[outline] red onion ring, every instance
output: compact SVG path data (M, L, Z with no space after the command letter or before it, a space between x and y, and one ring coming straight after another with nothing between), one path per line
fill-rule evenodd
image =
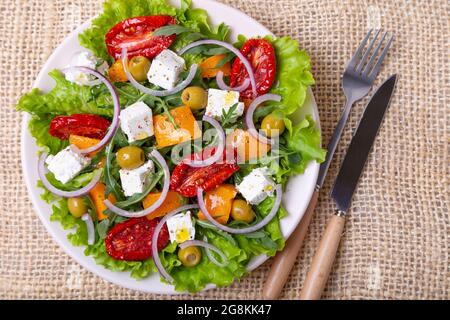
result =
M228 264L228 260L224 253L216 247L213 245L205 241L195 240L189 240L180 244L179 247L182 249L192 246L197 246L205 248L206 255L207 255L211 262L215 264L220 267L224 267ZM217 253L221 258L223 262L219 262L211 253L210 251L213 251Z
M80 218L86 223L88 238L88 245L93 245L95 241L95 231L93 222L91 216L87 213Z
M214 155L213 155L205 160L198 160L186 159L185 162L192 167L203 167L208 166L220 160L223 156L223 151L225 147L225 134L219 122L212 118L208 116L204 115L201 120L209 123L217 130L219 137L218 145Z
M153 233L151 246L152 252L152 257L156 267L161 276L169 283L172 284L174 280L165 269L160 260L157 248L157 242L159 234L163 226L169 218L181 212L194 209L198 209L198 204L191 204L189 205L185 205L180 207L165 215L159 222L155 228Z
M87 154L98 150L108 143L113 136L116 132L119 125L120 103L119 97L117 92L115 88L107 78L103 75L97 71L86 67L74 66L76 67L70 67L60 70L64 72L72 70L77 70L97 77L107 88L110 92L112 97L114 109L113 110L113 118L110 126L108 131L104 137L102 138L100 142L93 146L85 149L80 150L80 153Z
M236 91L241 92L245 90L250 85L250 81L247 77L244 81L240 86L235 87L231 87L227 85L224 81L223 76L224 75L222 71L219 71L217 74L216 79L218 87L222 90L232 91Z
M39 159L38 164L38 174L40 179L47 190L58 196L66 198L79 197L88 194L91 189L97 184L101 177L101 170L97 170L90 182L85 186L77 190L73 191L67 191L61 190L53 186L48 180L46 176L47 170L45 166L45 161L48 155L47 153L42 153Z
M282 186L279 184L275 186L276 194L275 202L269 214L256 224L249 227L243 228L232 228L221 224L216 221L210 214L207 210L204 202L203 195L203 189L199 188L197 190L197 198L200 209L210 223L211 223L221 230L233 234L244 234L253 232L258 230L262 228L270 222L274 217L278 211L279 207L281 203L282 195Z
M165 160L162 156L157 150L153 150L150 154L155 158L163 169L164 173L164 179L163 188L160 196L156 202L149 207L141 211L131 212L118 207L113 204L107 199L104 200L104 204L106 205L108 209L117 214L124 217L132 218L136 218L145 216L149 214L158 208L164 201L166 197L169 190L170 178L170 173L169 169Z
M198 40L200 41L193 42L189 44L183 48L178 52L180 56L187 51L197 46L207 44L222 46L232 52L241 60L245 67L249 76L252 87L252 92L254 97L258 96L257 95L257 91L256 82L252 66L246 57L236 48L232 45L226 42L215 40Z
M174 88L167 90L155 90L148 88L144 86L134 79L134 78L129 70L128 65L127 49L123 47L121 58L125 73L128 79L132 85L134 87L140 91L146 94L158 97L167 96L179 92L185 88L191 83L195 76L198 68L198 64L192 64L189 71L187 78L178 84Z
M248 109L246 113L245 120L246 125L248 129L248 131L254 138L259 140L264 143L268 144L272 144L272 140L261 134L256 130L253 120L253 115L257 107L262 103L268 101L277 101L277 102L281 101L281 96L274 94L265 94L260 96L253 100Z

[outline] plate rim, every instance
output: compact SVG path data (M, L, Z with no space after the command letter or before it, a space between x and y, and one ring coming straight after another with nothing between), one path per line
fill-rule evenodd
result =
M42 201L35 183L31 177L31 165L27 166L25 145L29 140L28 123L32 117L27 112L22 112L21 135L20 133L21 143L20 149L21 155L21 165L24 179L31 202L34 210L44 226L47 232L51 237L63 250L68 255L87 270L99 277L121 287L136 291L157 294L192 294L185 291L181 292L175 291L174 287L161 283L165 287L167 286L168 290L138 288L130 284L129 281L123 282L113 276L110 276L108 272L100 273L95 270L96 266L100 268L115 273L120 273L117 271L111 271L93 261L95 265L91 267L89 256L84 256L80 259L75 252L77 247L65 242L53 230L52 223L39 207L38 202ZM44 78L49 75L43 71L50 67L55 57L60 54L65 46L72 41L74 37L91 24L94 17L85 21L67 35L57 46L48 57L42 66L33 84L32 88L39 88L38 84L44 81ZM236 15L244 15L251 23L255 24L267 34L274 35L271 31L259 22L244 12L222 3L212 0L193 0L194 7L202 8L202 4L208 3L231 10ZM299 214L294 215L293 228L283 235L287 239L292 233L300 221L304 214L315 187L315 183L313 183L309 186L305 186L302 190L308 200L302 207L298 208ZM320 121L317 104L311 87L309 86L307 96L313 105L312 114L316 122L316 126L320 131ZM247 275L270 258L264 255L255 256L247 266L248 271ZM314 182L317 180L319 169L319 164L313 160L308 166L306 170L310 171ZM213 284L209 284L199 292L202 292L217 287ZM36 146L36 141L32 141ZM135 280L130 277L130 280Z

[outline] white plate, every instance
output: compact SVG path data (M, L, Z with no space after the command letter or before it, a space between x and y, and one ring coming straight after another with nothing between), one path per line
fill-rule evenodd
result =
M86 257L83 253L84 247L73 247L66 237L68 232L63 230L58 222L50 222L51 207L40 199L41 190L36 187L38 179L37 166L37 154L38 148L28 131L27 126L30 116L25 113L22 125L22 134L21 157L25 180L32 202L42 222L48 231L56 241L64 250L68 254L84 267L90 271L111 282L124 287L145 292L154 293L172 294L177 293L172 286L160 282L159 275L155 274L145 279L137 281L130 276L128 272L113 272L95 263L92 257ZM289 214L281 222L281 228L285 239L291 234L303 215L313 191L318 173L319 165L314 161L308 167L304 174L290 179L284 196L283 203ZM232 28L231 38L235 39L238 34L243 34L248 37L269 35L271 32L252 18L237 10L220 3L209 0L194 0L194 5L207 11L213 24L224 22ZM71 33L58 47L49 58L36 79L34 86L48 92L54 85L54 81L47 75L53 68L62 68L68 63L72 53L83 49L78 42L77 35L90 26L90 20ZM296 115L300 118L303 114L310 113L319 124L317 107L311 90L309 90L306 102L300 113ZM247 269L253 270L267 260L266 256L262 255L251 260ZM213 285L208 285L206 289L213 288Z

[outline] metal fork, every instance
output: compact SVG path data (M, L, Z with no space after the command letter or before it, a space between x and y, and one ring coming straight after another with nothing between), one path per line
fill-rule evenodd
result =
M343 76L342 83L346 101L342 115L337 125L329 144L325 162L321 164L316 187L304 216L286 243L284 250L276 255L264 287L263 294L263 298L268 299L277 299L281 292L292 268L307 232L318 199L319 191L323 185L329 167L351 110L354 103L368 94L381 68L381 65L394 38L393 35L388 41L383 50L381 50L388 34L384 33L377 47L372 51L381 30L377 30L374 37L364 52L364 49L373 31L374 30L370 30L365 37L347 65Z
M387 32L384 33L373 53L371 52L381 31L379 28L363 55L363 51L370 36L374 30L370 30L367 34L348 63L344 72L342 80L342 86L346 100L342 114L329 143L325 162L321 165L316 188L320 189L323 185L329 167L338 143L340 139L352 107L354 103L366 96L369 92L381 68L382 63L394 38L393 34L390 38L381 53L377 61L376 60L379 52L387 36Z

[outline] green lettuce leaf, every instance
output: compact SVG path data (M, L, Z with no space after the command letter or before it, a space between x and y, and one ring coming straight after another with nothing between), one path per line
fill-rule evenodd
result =
M52 214L50 217L50 221L58 221L65 230L74 229L74 232L67 235L70 242L75 246L87 245L87 230L86 225L80 218L76 218L69 212L66 199L60 199L56 204L52 205Z
M201 233L207 237L208 241L222 251L226 256L228 260L228 265L224 267L219 267L210 261L203 251L201 262L196 266L192 268L181 266L173 268L170 274L175 280L175 287L177 291L182 291L197 292L204 288L208 283L212 283L220 287L227 286L239 279L246 273L246 268L249 258L245 251L237 246L225 237L209 229L202 229Z
M68 115L76 113L85 113L94 114L111 117L113 112L111 97L108 91L101 92L96 95L93 88L86 86L81 86L66 80L64 76L60 71L55 69L49 73L55 82L54 88L49 93L43 93L36 88L21 97L16 108L19 111L25 111L34 116L38 117L42 120L50 121L53 116L60 115Z

